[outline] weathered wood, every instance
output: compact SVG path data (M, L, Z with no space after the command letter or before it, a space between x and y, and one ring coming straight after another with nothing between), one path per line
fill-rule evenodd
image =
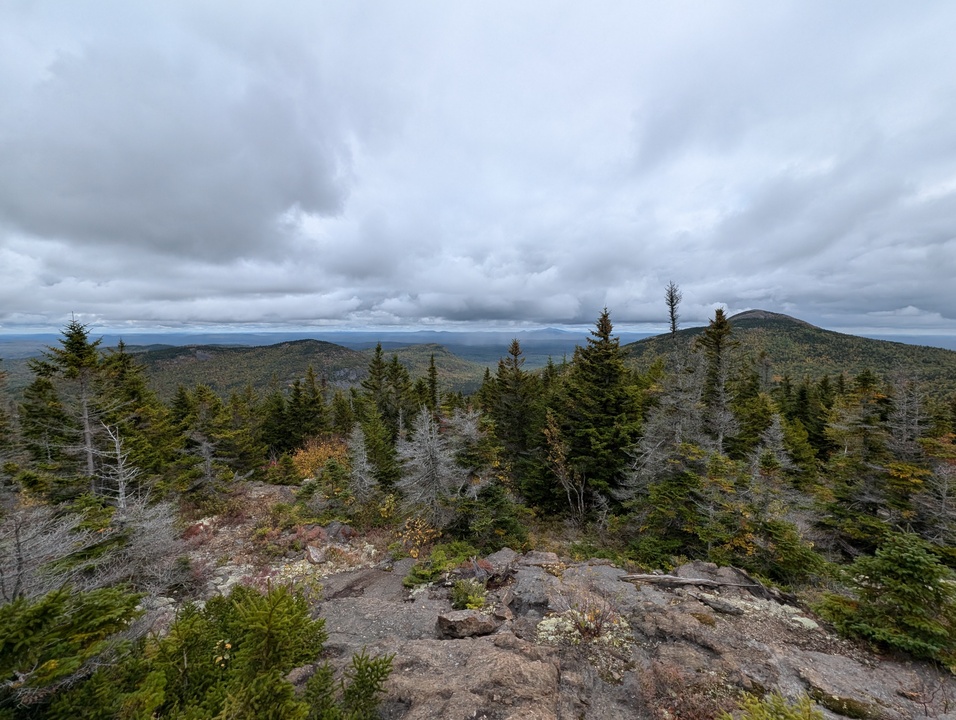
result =
M751 594L764 599L773 600L782 604L789 604L798 606L799 602L795 595L788 593L784 593L774 588L769 588L759 582L745 583L736 583L700 578L688 578L671 575L637 574L621 576L621 580L637 583L642 582L661 585L682 586L692 586L718 588L723 587L734 587L747 589Z
M671 585L691 585L705 587L739 587L751 589L761 588L760 584L750 583L746 584L742 583L733 583L700 578L687 578L671 575L635 574L622 576L621 580L632 582L644 582L656 584Z

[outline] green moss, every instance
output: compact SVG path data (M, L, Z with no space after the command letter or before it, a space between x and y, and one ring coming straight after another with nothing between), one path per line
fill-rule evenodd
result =
M849 698L826 694L818 690L811 691L811 697L822 706L831 711L845 717L863 720L878 718L882 717L882 713L871 704Z

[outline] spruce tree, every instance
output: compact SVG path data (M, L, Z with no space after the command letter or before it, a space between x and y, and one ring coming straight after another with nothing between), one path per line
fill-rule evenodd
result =
M682 294L677 285L671 280L665 290L665 300L668 310L670 334L672 339L676 339L677 332L679 325L679 314L678 309L682 298Z
M68 457L67 449L74 429L69 416L60 399L53 381L48 375L38 373L32 382L25 388L19 410L21 431L26 449L34 463L42 469L55 472L64 468Z
M102 359L98 348L101 340L90 340L88 327L74 318L63 331L59 347L49 347L41 360L31 361L31 368L37 378L47 378L52 382L59 402L69 420L68 425L60 431L68 436L66 446L67 454L76 460L75 471L89 479L92 492L96 491L98 447L103 412L107 410L97 392L97 383L100 374Z
M113 429L113 433L121 436L129 453L130 461L135 467L152 477L160 477L181 451L181 444L178 440L170 413L148 386L145 369L126 348L121 340L117 347L106 354L102 361L98 384L101 405L105 410L101 419L103 424Z
M915 656L936 660L952 667L956 664L956 575L938 560L927 543L911 532L890 534L874 556L859 557L848 569L847 577L855 598L829 594L819 610L842 632L872 641L883 646L908 652Z
M631 460L629 452L638 437L640 422L639 390L625 364L625 354L613 332L609 311L604 308L585 346L576 349L567 377L563 397L558 408L561 438L566 447L566 459L570 468L586 485L589 504L594 502L598 494L607 497L613 496L621 487L624 473Z
M490 404L490 414L494 422L495 435L504 451L504 457L514 476L522 487L532 458L532 452L538 445L542 430L542 414L539 402L540 384L536 376L526 372L523 368L525 361L519 341L515 338L510 345L507 357L500 360L493 385L494 391Z
M727 389L727 381L729 370L729 352L735 343L731 337L732 327L722 309L718 308L708 326L697 338L697 346L702 350L705 360L705 378L703 392L703 401L705 409L705 423L718 451L724 453L726 439L735 433L737 426L730 404Z

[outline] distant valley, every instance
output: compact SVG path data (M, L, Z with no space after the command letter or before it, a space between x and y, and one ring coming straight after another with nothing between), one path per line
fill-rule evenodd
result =
M458 332L426 331L385 333L375 332L272 333L172 334L129 334L122 337L129 350L138 354L156 391L168 399L180 384L190 387L202 382L223 395L249 385L261 392L273 386L284 387L304 375L310 364L326 385L343 388L361 382L376 343L380 342L387 356L397 355L413 377L423 377L433 354L443 389L469 393L478 388L487 367L493 371L514 337L519 339L528 371L542 367L551 359L557 364L572 357L575 347L586 342L587 332L550 329L530 331ZM751 311L732 316L737 363L763 356L761 371L771 383L787 375L794 381L844 373L851 377L865 368L886 376L901 371L928 385L934 395L943 396L956 392L956 351L855 336L825 330L786 315L762 311ZM7 385L15 394L31 380L27 361L58 341L58 336L52 335L0 336L0 367L8 373ZM646 370L656 358L673 351L674 343L668 334L652 336L621 332L618 336L636 370ZM689 344L704 328L696 327L677 331L677 344ZM116 346L119 335L102 335L102 347Z

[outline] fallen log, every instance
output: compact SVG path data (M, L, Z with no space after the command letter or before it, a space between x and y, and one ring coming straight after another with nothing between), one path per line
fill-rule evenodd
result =
M621 580L632 582L643 582L666 585L691 585L705 587L728 587L761 588L761 585L754 583L733 583L700 578L688 578L671 575L639 574L621 576Z
M637 583L641 582L661 585L678 586L692 586L718 588L723 587L734 587L747 589L754 595L761 598L771 600L785 604L797 604L797 598L789 593L783 593L773 588L769 588L757 582L747 583L737 583L701 578L689 578L672 575L640 574L622 575L620 580Z

